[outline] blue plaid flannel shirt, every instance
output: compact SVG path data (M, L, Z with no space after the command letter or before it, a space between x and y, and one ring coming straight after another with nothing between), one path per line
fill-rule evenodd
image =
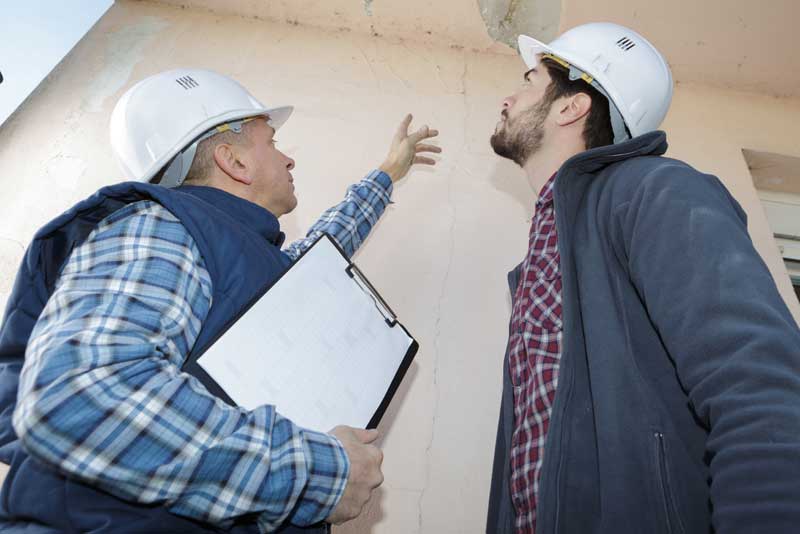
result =
M192 237L172 214L155 202L143 201L129 205L106 218L71 255L29 340L13 421L15 430L29 453L69 475L128 500L141 503L161 503L173 513L224 527L243 514L256 514L260 531L270 532L290 517L293 524L308 525L325 519L338 503L347 482L350 464L340 442L333 436L300 428L267 405L251 411L232 407L210 395L197 380L180 370L211 305L211 280ZM376 170L348 189L345 200L325 212L305 236L284 250L295 259L323 232L327 232L352 256L388 205L393 185L388 175Z

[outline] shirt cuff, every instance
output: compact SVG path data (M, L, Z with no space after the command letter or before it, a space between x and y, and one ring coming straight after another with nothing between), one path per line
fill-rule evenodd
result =
M374 169L363 179L366 180L371 181L379 185L386 193L386 203L389 204L394 203L391 200L391 195L393 191L393 183L388 174L378 169Z
M344 492L348 479L350 467L350 461L341 442L336 438L329 434L303 429L304 452L307 461L308 477L306 485L300 497L300 502L291 519L292 524L303 526L311 525L323 521L328 518L338 504Z

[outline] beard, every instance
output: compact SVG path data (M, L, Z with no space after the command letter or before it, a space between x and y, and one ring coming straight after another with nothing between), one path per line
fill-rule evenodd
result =
M521 166L541 148L544 135L544 123L552 103L544 99L514 118L508 118L507 110L503 110L501 114L505 119L490 138L490 144L497 155L511 160Z

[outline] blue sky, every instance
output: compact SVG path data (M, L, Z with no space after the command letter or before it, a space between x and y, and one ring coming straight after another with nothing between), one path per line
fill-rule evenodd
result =
M0 126L109 8L114 0L27 0L23 2L4 2L0 10L0 70L4 79L0 85Z

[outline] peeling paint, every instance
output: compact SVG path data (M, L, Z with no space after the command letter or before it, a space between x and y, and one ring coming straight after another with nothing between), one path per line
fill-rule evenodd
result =
M97 113L103 111L106 100L116 94L126 83L129 79L135 66L144 59L146 49L156 35L169 26L167 22L157 17L148 16L136 19L137 23L123 28L119 31L110 35L105 55L103 69L94 78L88 89L88 95L84 109L89 112Z
M373 15L372 10L372 4L374 0L363 0L364 9L366 13L369 17Z
M509 26L511 25L515 17L518 8L520 4L521 0L510 0L507 10L506 14L500 23Z
M479 10L487 29L488 34L495 40L515 48L518 35L523 33L534 36L544 41L548 41L555 37L559 26L561 11L561 0L477 0Z

